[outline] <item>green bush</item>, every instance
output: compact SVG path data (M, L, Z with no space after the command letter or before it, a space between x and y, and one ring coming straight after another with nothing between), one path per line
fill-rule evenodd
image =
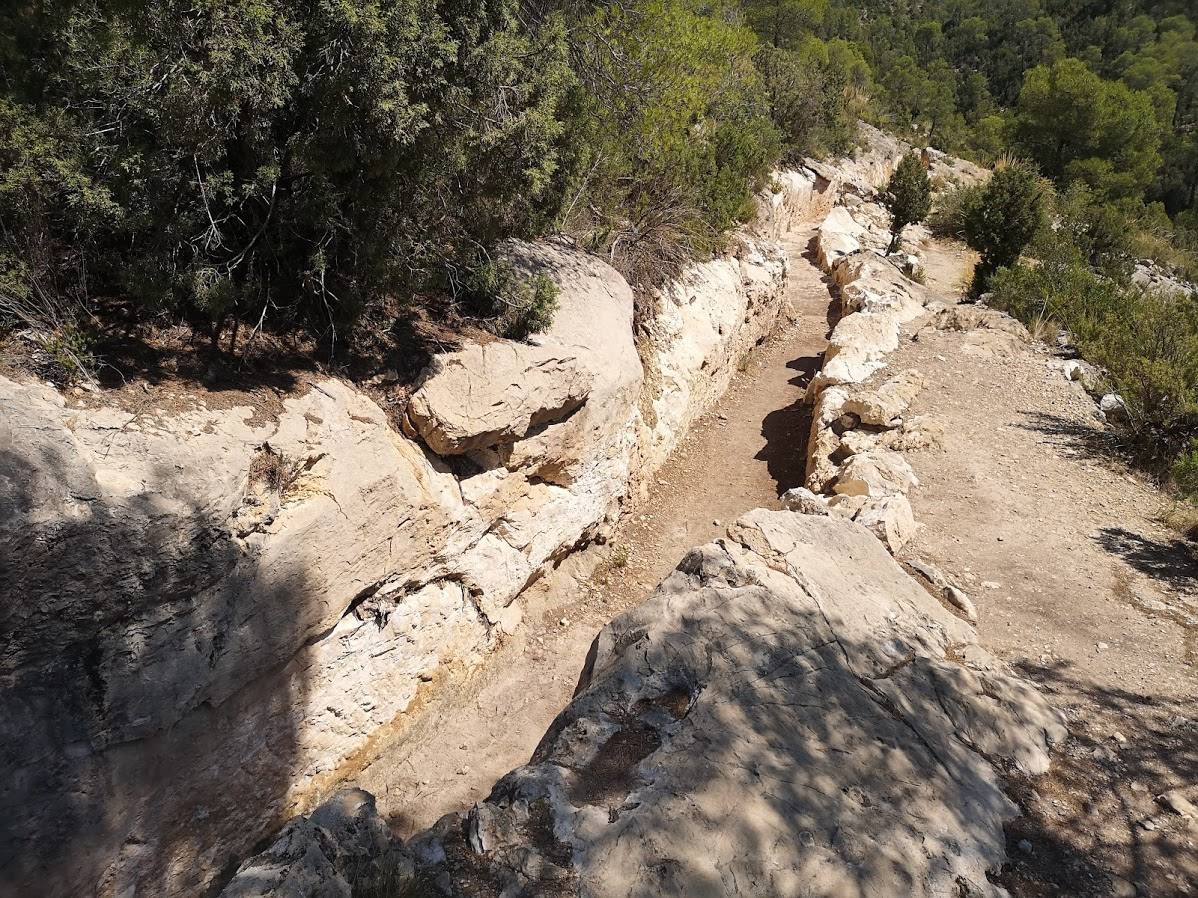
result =
M784 49L769 43L762 45L757 54L757 64L762 74L768 96L772 120L781 132L787 158L794 160L804 157L847 153L852 146L856 133L857 120L862 110L858 99L868 90L870 83L869 68L856 48L844 41L823 42L811 36L796 50Z
M211 321L214 341L232 316L266 314L268 325L304 322L316 328L343 328L366 306L391 291L436 288L450 265L472 265L499 237L536 233L559 209L564 103L571 82L563 24L558 16L530 17L517 0L376 0L362 3L244 0L134 4L87 0L51 0L2 13L4 92L0 104L0 289L23 290L33 284L88 296L131 298L150 313L173 309Z
M1179 455L1172 467L1172 478L1176 487L1184 496L1193 500L1198 500L1198 439L1192 439L1186 450Z
M939 194L934 199L932 209L927 219L927 224L932 233L938 236L964 240L966 235L966 219L973 205L980 201L985 189L984 183L959 186Z
M1151 292L1124 286L1090 268L1078 247L1061 234L1046 232L1036 243L1037 264L1000 269L992 279L993 305L1008 311L1031 327L1050 321L1070 330L1084 357L1105 370L1110 388L1121 395L1129 410L1127 430L1141 460L1156 472L1165 472L1198 431L1198 301L1181 293Z
M585 6L571 25L574 65L581 81L571 139L574 156L564 227L580 236L586 245L601 251L635 284L661 282L690 260L722 248L728 229L753 215L752 193L762 188L781 151L781 136L771 120L763 82L753 62L758 43L752 32L737 23L729 8L688 0L637 0L627 4Z
M512 264L505 260L487 261L470 272L464 285L465 295L476 314L487 320L498 335L512 339L523 340L548 328L558 307L560 290L552 280L543 275L523 276L516 272Z
M882 203L891 215L892 238L888 251L894 253L901 244L902 233L907 226L922 221L931 209L931 185L921 159L917 153L911 152L903 157L889 180L882 197Z
M991 275L1001 267L1013 265L1034 236L1044 227L1049 189L1034 167L1024 163L1017 162L997 169L976 198L964 207L964 234L969 245L980 253L981 259L975 274L974 291L980 293L985 289Z

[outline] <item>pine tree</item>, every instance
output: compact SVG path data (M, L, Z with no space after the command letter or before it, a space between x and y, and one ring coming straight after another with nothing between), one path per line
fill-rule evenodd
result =
M892 216L892 240L887 253L894 253L900 245L903 231L907 225L921 222L931 210L931 186L920 156L910 152L900 162L888 183L882 201Z

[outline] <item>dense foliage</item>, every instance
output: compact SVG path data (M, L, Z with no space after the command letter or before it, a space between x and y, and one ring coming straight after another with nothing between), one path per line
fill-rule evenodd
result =
M121 312L120 321L191 321L218 345L261 330L303 328L334 353L356 341L355 327L427 308L471 317L516 337L548 326L556 300L548 283L518 283L498 251L504 239L565 231L607 257L639 286L660 282L688 260L719 251L779 159L848 151L862 116L925 143L992 161L1009 154L1033 161L1071 202L1057 211L1086 223L1078 245L1088 269L1102 256L1115 277L1138 254L1198 271L1198 35L1191 5L1172 0L477 0L28 0L0 10L0 325L19 321L69 364L86 368L90 334ZM1035 215L1005 176L1006 196L959 195L932 223L985 242L983 276L1014 261Z
M20 5L0 22L6 41L0 49L5 95L0 101L0 219L3 229L0 269L7 292L120 296L153 313L177 309L208 314L214 340L235 317L326 321L330 337L382 291L450 281L504 235L534 233L556 213L563 108L571 79L562 21L550 16L527 28L514 0L396 0L392 3L166 0L159 2L64 1Z
M892 238L888 251L893 253L900 245L903 232L908 225L923 221L931 209L931 185L921 159L916 153L907 153L896 167L882 195L882 202L890 213Z
M1045 201L1047 189L1036 170L1024 164L1011 164L999 168L984 186L966 194L960 208L963 237L981 255L975 276L975 292L980 292L994 272L1001 267L1013 265L1031 240L1044 226L1047 209Z

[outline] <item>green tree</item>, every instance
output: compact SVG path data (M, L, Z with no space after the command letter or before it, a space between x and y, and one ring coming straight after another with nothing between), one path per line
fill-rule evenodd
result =
M914 152L906 154L896 168L887 185L882 201L892 216L892 239L887 252L892 254L900 247L903 231L908 225L920 222L928 215L931 207L931 185L920 156Z
M1017 140L1047 175L1063 184L1079 178L1110 199L1139 196L1153 181L1160 164L1160 131L1150 96L1120 83L1103 80L1079 60L1070 58L1029 71L1020 95L1017 122Z
M0 133L0 178L12 188L0 193L0 269L31 284L66 283L80 295L130 298L151 314L173 309L210 325L213 343L243 316L274 326L304 322L333 345L362 310L391 293L442 289L485 258L500 238L539 232L560 206L564 102L571 80L562 21L555 15L529 20L517 0L373 0L364 3L268 0L131 3L102 0L49 0L8 11L3 50L4 115L18 124Z
M980 253L981 261L975 273L974 293L982 293L990 278L999 268L1013 265L1045 222L1047 189L1036 168L1024 163L1016 163L998 169L981 192L971 199L963 211L963 230L968 244Z
M752 31L728 19L727 10L692 0L643 0L586 9L572 25L575 65L582 83L570 143L578 158L570 166L576 174L563 226L582 235L590 247L603 251L624 274L637 284L662 281L688 260L722 248L729 228L753 214L752 194L763 185L783 146L779 131L770 119L768 97L754 59L759 44Z

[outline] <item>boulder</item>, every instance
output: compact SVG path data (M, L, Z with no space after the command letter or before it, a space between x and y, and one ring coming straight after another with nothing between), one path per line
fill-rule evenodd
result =
M999 898L1006 893L988 879L1006 861L1003 825L1020 812L1002 790L1001 763L1036 772L1046 768L1050 745L1065 735L1060 719L1037 692L975 646L973 630L947 612L902 572L874 537L858 525L837 519L757 510L732 526L730 538L693 550L647 602L605 626L596 640L576 697L549 729L529 764L509 773L471 811L449 816L407 845L421 877L447 896L477 896L482 882L492 894L574 894L597 898L722 895L750 892L761 897L849 894Z
M838 207L833 209L821 224L817 231L818 263L826 271L830 271L844 259L860 250L861 246L858 239L865 231L845 207Z
M826 499L803 487L796 487L785 492L781 498L782 507L786 510L811 515L825 515L829 513Z
M1105 419L1117 423L1122 423L1128 419L1128 410L1125 402L1119 394L1109 393L1102 396L1097 406Z
M916 530L916 525L909 500L904 495L895 495L869 501L852 519L872 532L889 550L892 554L897 554L913 536Z
M833 429L833 425L841 415L840 409L848 394L847 387L831 386L816 394L812 411L812 420L807 449L807 487L817 493L824 492L827 486L835 477L839 467L833 457L840 445L840 435Z
M899 322L895 316L887 312L858 312L842 318L831 333L821 369L809 386L808 396L816 396L829 385L862 383L885 365L883 358L899 346Z
M575 356L555 345L539 346L500 341L471 347L436 358L419 388L412 395L405 416L405 432L418 437L439 456L458 455L523 439L535 428L566 418L584 403L590 391L590 375Z
M914 451L941 448L944 432L942 423L927 416L912 416L904 418L899 428L889 430L880 437L879 444L884 447L898 451Z
M906 563L908 567L924 578L932 589L933 593L942 597L970 623L976 625L979 619L977 608L967 594L957 586L950 582L946 576L935 566L920 559L909 559Z
M308 818L298 817L288 823L274 843L265 851L242 864L221 893L222 898L352 898L357 887L388 877L402 878L411 871L412 865L376 810L374 797L361 789L345 789L317 808Z
M875 389L858 388L850 392L841 408L842 412L856 415L862 425L888 427L902 416L922 387L922 380L916 372L909 371L889 379Z
M914 472L902 456L890 450L880 450L852 456L841 468L833 486L834 492L841 495L869 496L874 498L904 494L920 483Z
M846 459L851 456L868 452L876 448L880 443L879 434L853 429L842 434L836 456Z
M847 520L853 520L860 511L870 504L870 497L860 495L833 495L827 501L828 512Z

